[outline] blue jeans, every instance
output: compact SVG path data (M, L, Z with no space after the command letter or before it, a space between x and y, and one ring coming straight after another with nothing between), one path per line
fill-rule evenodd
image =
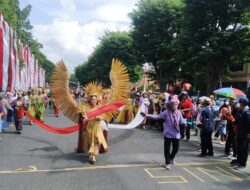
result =
M5 118L2 122L2 129L7 129L8 127L7 117L5 117Z
M0 118L0 134L2 131L2 120Z

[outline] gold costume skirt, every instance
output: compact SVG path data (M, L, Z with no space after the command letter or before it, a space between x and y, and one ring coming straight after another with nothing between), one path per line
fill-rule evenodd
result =
M99 119L95 119L90 121L89 121L85 131L84 140L84 151L89 153L89 155L97 155L99 154L99 150L101 146L101 144L106 151L108 148L108 147L107 143L103 134L103 130L101 126L100 121Z

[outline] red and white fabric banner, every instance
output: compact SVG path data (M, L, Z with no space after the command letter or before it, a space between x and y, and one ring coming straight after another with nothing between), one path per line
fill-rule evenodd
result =
M0 34L0 88L5 91L7 90L8 84L8 77L9 59L9 53L10 39L9 28L8 24L4 21L2 14L0 13Z
M4 19L2 14L0 11L0 90L7 91L12 91L13 89L17 89L28 90L30 87L35 88L39 86L45 86L45 71L38 66L38 61L31 52L28 46L21 43L18 39L15 31L13 31L11 27L9 27L7 23ZM21 71L19 67L20 59L24 65Z

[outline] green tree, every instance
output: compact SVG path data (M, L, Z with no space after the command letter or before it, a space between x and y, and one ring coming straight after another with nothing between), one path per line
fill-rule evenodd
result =
M138 4L136 9L130 14L132 21L132 36L134 40L135 46L138 49L141 61L141 63L150 63L154 68L156 74L152 75L154 79L158 80L162 90L163 89L167 81L171 79L176 77L179 65L175 58L176 54L176 40L178 36L180 29L180 22L182 19L182 9L184 5L181 1L177 0L173 1L159 0L141 0Z
M73 82L77 82L78 81L76 75L75 74L71 74L70 77L70 81Z
M182 68L182 73L193 77L193 81L207 86L207 93L210 93L214 90L219 87L219 81L223 79L223 77L228 76L231 67L236 65L243 64L249 60L250 35L249 30L249 23L250 19L249 15L250 2L243 0L185 0L186 6L184 13L185 20L183 24L184 27L182 31L179 43L178 52L179 56L182 60L183 67Z
M93 52L85 63L79 66L75 70L75 74L81 83L81 84L85 84L91 81L97 81L102 82L104 86L110 85L109 77L109 73L111 66L111 62L114 57L122 61L126 66L128 70L130 77L132 83L138 81L142 74L142 69L139 63L137 52L133 45L133 40L128 32L106 32L104 36L101 39L100 44L96 48L94 52Z
M0 0L0 10L2 13L6 21L8 21L8 24L15 29L17 28L17 24L19 19L18 11L19 13L19 1L17 0Z

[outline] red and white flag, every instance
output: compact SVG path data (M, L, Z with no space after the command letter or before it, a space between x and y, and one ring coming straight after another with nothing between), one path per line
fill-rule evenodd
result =
M20 88L19 86L20 82L19 77L19 60L18 55L17 40L17 36L15 32L14 35L13 46L14 62L14 87L15 89L19 89Z
M0 89L4 91L8 90L9 92L13 89L17 89L28 90L29 87L35 88L39 86L45 86L45 71L38 64L37 60L31 52L28 46L21 43L17 38L16 32L13 31L8 25L4 19L2 14L0 11ZM19 66L19 58L23 60L25 66L20 72Z
M0 12L0 89L4 90L5 91L7 90L8 82L8 75L9 57L9 47L10 43L9 32L9 27L8 25L3 18L3 16Z

